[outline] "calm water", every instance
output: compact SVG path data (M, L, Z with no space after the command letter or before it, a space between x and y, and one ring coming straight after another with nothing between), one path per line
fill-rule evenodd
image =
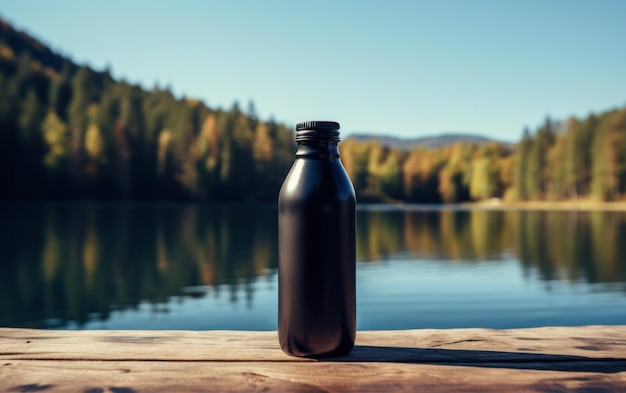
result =
M0 326L97 329L225 329L276 330L277 308L277 243L276 210L271 207L102 205L58 206L0 206ZM361 209L358 213L357 253L358 329L385 329L479 327L509 328L554 325L626 324L626 213L606 212L584 212L416 210L380 206Z

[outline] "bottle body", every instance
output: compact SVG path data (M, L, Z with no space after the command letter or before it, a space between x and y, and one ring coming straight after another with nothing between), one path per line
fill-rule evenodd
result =
M341 356L349 353L353 346L356 333L356 303L355 276L356 260L355 237L355 196L354 189L339 158L336 142L320 141L299 142L296 159L282 186L279 197L279 313L278 330L280 345L285 353L296 356L323 357Z

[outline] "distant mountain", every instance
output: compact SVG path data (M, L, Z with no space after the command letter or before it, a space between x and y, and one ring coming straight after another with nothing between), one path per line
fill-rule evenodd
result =
M379 134L365 134L360 133L352 134L348 139L355 140L361 142L366 142L372 140L377 140L381 145L394 148L403 149L410 149L417 146L428 148L437 148L457 143L474 144L482 145L491 142L500 143L506 145L511 144L500 141L477 135L447 133L436 136L429 136L417 138L402 138Z

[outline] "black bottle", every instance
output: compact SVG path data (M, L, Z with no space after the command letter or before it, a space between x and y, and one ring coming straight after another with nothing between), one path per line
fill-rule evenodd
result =
M338 144L339 138L339 124L335 122L312 121L296 124L296 134L297 152L295 161L281 188L278 202L279 212L279 311L278 332L281 349L289 355L312 357L333 357L345 355L352 350L356 333L356 305L355 282L356 255L355 242L355 209L356 205L354 188L339 158Z

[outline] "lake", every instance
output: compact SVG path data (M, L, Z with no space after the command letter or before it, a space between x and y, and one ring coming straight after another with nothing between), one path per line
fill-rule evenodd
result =
M0 326L58 329L210 329L275 330L277 322L277 211L274 206L232 205L193 206L124 204L34 205L21 204L0 206ZM359 330L472 327L510 328L558 325L626 324L626 213L597 211L538 211L461 209L457 207L361 205L357 215L357 322Z

